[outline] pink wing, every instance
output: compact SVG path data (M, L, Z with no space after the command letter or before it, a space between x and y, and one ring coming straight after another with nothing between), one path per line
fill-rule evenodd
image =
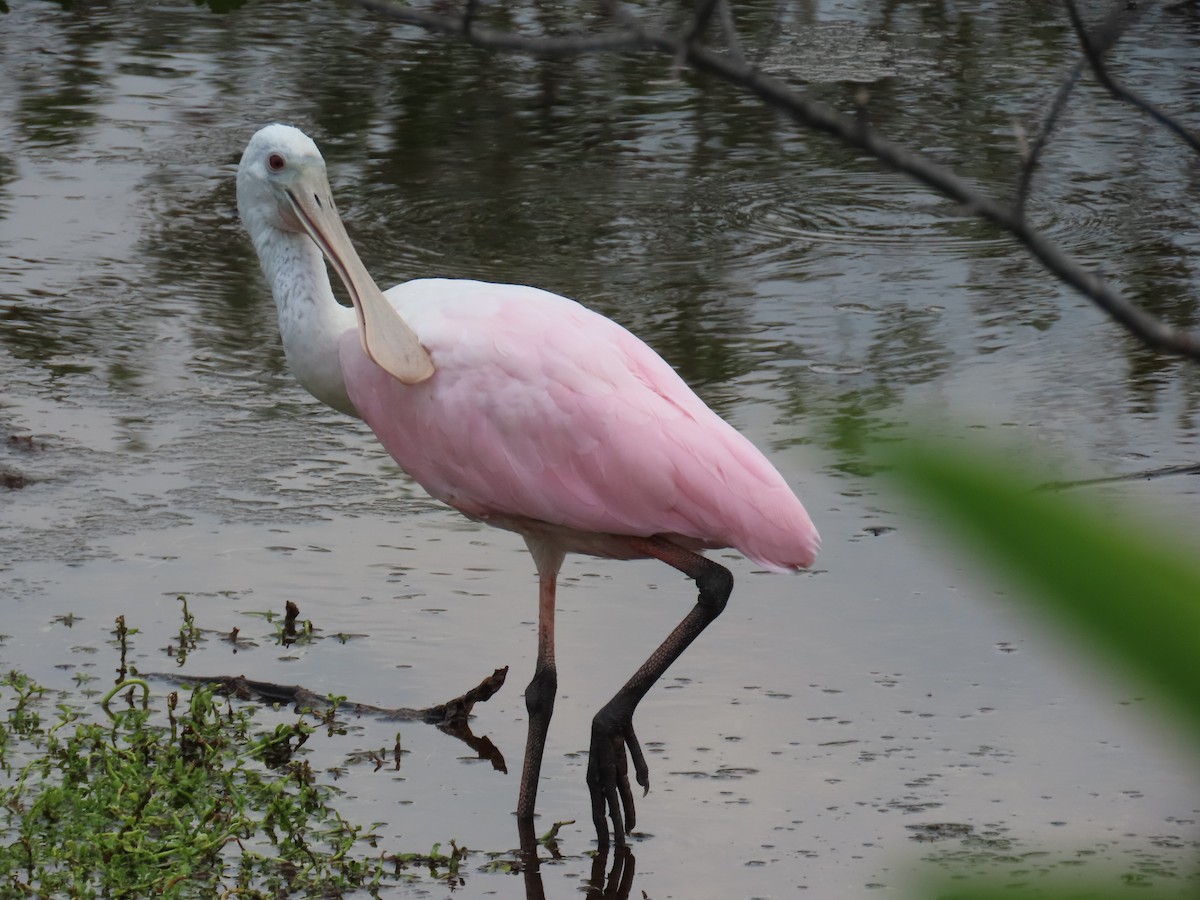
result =
M676 534L708 547L734 547L760 564L783 571L809 566L815 558L820 539L804 508L778 472L751 443L709 409L656 353L621 326L567 299L529 287L433 279L405 283L387 294L430 352L437 372L428 381L411 387L394 380L365 357L354 330L342 336L341 361L350 398L397 463L433 496L474 516L517 516L589 532L643 536Z

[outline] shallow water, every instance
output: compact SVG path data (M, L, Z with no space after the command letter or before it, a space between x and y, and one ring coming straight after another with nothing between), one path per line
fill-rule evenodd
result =
M653 790L639 805L634 897L907 896L924 857L985 867L1003 856L1066 872L1087 858L1195 893L1200 784L1186 746L1117 675L1078 657L1054 630L1013 610L999 581L978 572L916 512L900 507L834 433L833 424L885 425L937 413L941 433L979 432L1055 454L1064 479L1197 463L1197 370L1144 351L995 235L943 201L822 139L798 133L745 98L645 58L546 63L485 55L331 5L258 3L231 14L119 2L73 11L19 4L0 20L0 471L1 664L65 688L80 668L107 678L114 616L139 627L133 653L141 670L169 670L182 592L204 629L240 629L259 646L210 639L188 657L184 672L244 674L387 706L426 706L461 692L498 666L511 665L509 686L476 711L475 732L490 736L510 764L507 777L434 728L404 725L401 773L350 766L345 814L380 828L395 849L425 850L437 840L492 851L516 845L512 816L535 643L535 577L519 539L462 521L404 480L363 427L317 405L287 374L270 301L235 215L233 173L246 139L265 121L290 120L318 139L358 249L380 283L444 274L533 283L580 299L641 334L795 483L825 538L817 570L793 579L767 575L727 553L738 584L729 609L641 705L638 733L649 749ZM1055 5L831 4L746 4L747 44L772 68L846 109L864 84L884 132L987 184L1012 184L1014 120L1031 132L1073 60ZM1197 166L1171 139L1082 85L1037 179L1032 211L1054 236L1172 323L1195 322ZM570 896L590 874L585 766L590 717L692 603L690 585L660 565L572 559L565 568L559 622L560 691L543 770L541 822L576 819L560 836L566 859L543 870L548 896ZM1200 104L1200 24L1182 14L1150 13L1117 54L1122 75L1158 103L1187 112ZM1105 495L1139 502L1194 544L1195 476L1119 483ZM324 639L284 650L255 612L280 609L294 599ZM392 745L396 726L361 719L346 739L314 751L330 767L359 750ZM519 880L469 867L459 897L521 895ZM541 24L570 23L574 6L538 6ZM413 895L448 891L427 881Z

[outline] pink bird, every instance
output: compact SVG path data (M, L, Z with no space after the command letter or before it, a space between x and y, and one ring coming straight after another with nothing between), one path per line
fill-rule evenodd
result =
M649 773L631 721L637 704L671 664L724 608L732 589L732 574L700 551L731 547L768 569L789 573L813 564L820 536L799 500L778 472L749 441L709 409L662 358L625 328L571 300L535 288L464 280L419 279L380 292L353 248L334 204L323 158L313 141L296 128L271 124L254 135L241 158L237 181L238 207L274 296L289 367L303 386L326 404L365 421L395 460L426 492L473 519L523 536L539 575L538 651L534 675L526 691L528 736L517 805L519 822L532 822L543 751L556 693L554 626L557 575L567 552L617 559L657 558L694 579L699 589L697 604L593 719L587 780L599 845L607 848L609 819L618 845L634 826L635 807L627 771L631 760L637 782L648 791ZM346 285L354 310L342 307L334 299L322 254Z

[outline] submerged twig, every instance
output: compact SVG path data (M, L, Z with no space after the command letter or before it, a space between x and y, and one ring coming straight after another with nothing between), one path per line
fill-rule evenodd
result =
M1200 464L1183 464L1162 467L1148 470L1082 479L1047 482L1037 486L1038 491L1056 491L1100 485L1126 482L1155 480L1160 478L1183 475L1200 475Z

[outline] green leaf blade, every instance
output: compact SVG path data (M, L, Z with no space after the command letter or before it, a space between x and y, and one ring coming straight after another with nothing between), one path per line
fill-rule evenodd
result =
M970 451L910 442L887 450L894 480L935 513L944 527L957 533L1003 573L1024 583L1038 610L1052 614L1139 678L1154 694L1173 707L1200 735L1200 567L1197 557L1149 530L1119 507L1105 506L1066 494L1032 490L1033 479L1015 473L1007 460L973 446Z

